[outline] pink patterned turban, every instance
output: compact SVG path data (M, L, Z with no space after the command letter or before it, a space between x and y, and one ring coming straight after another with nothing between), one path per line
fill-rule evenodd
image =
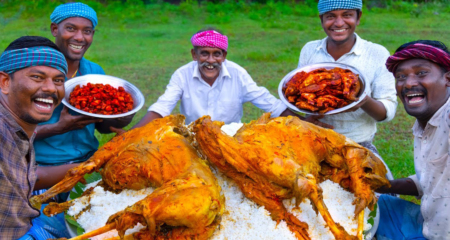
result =
M410 45L400 51L397 52L393 55L388 58L386 64L387 69L394 74L399 64L403 61L411 59L423 59L431 61L443 67L448 71L450 71L450 54L449 54L441 49L430 45L419 43L414 44Z
M193 35L191 39L191 42L194 47L208 47L219 48L225 51L227 51L228 45L228 40L227 36L223 35L216 31L212 30L208 30L206 31L200 32Z

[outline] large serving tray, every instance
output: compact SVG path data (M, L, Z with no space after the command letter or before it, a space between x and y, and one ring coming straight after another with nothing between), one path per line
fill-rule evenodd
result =
M65 96L62 103L70 109L80 114L100 118L115 118L124 117L135 113L143 107L144 103L144 97L140 90L134 85L127 81L113 76L97 74L88 74L71 79L65 82ZM87 84L87 83L96 84L98 83L107 84L117 88L121 86L125 89L126 92L130 94L133 100L133 109L125 113L118 114L112 115L107 115L91 113L78 109L71 105L69 101L70 94L77 85L83 86Z
M292 71L285 76L281 81L278 88L278 93L280 98L287 107L291 110L298 113L303 113L313 115L330 115L342 112L347 110L353 107L363 100L368 94L370 88L367 83L362 73L358 70L352 66L340 63L325 62L323 63L317 63L303 66ZM359 79L361 83L361 89L357 96L360 99L344 107L329 111L323 114L319 114L321 113L298 108L287 100L283 93L283 89L287 82L297 73L302 71L309 72L320 68L324 68L328 70L338 67L344 69L349 69L354 73L359 75Z

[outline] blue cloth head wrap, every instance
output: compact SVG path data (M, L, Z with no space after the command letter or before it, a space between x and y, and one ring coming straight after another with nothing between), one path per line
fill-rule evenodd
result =
M75 17L82 17L87 19L91 21L94 29L98 23L97 15L95 11L90 7L87 5L83 3L75 2L77 3L68 3L57 6L51 15L50 18L52 22L58 24L64 20L68 18Z
M319 14L321 15L327 12L340 9L357 9L362 10L362 0L319 0L318 6Z
M10 74L27 67L36 66L46 66L54 68L58 70L67 75L68 67L65 57L62 53L50 47L39 46L28 48L16 49L3 52L0 58L0 71Z

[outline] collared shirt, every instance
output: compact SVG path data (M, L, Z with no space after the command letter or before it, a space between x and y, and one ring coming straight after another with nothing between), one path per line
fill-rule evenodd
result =
M0 239L16 239L24 235L31 227L31 219L40 215L38 211L30 206L29 199L37 178L35 161L33 147L31 142L35 135L30 140L24 131L14 119L6 108L0 102L0 197Z
M36 162L40 165L60 165L72 162L82 162L86 160L98 149L99 143L94 134L95 132L95 124L89 124L83 128L56 135L42 139L34 140L34 146L36 154ZM80 62L80 66L76 76L80 76L88 74L105 74L102 68L97 64L89 61L83 58ZM52 124L58 122L60 117L61 112L64 106L61 103L54 111L51 118L47 122L41 123L38 125ZM73 115L77 115L79 114L69 109L69 113Z
M450 97L445 104L438 110L428 122L423 130L416 120L413 127L414 143L414 162L416 174L409 177L414 181L419 192L419 197L421 197L421 212L424 219L423 234L427 239L450 239L450 148L450 121L449 117L450 111Z
M386 48L382 46L362 39L356 34L356 41L352 49L347 53L342 56L336 61L327 51L327 38L320 40L309 42L302 48L299 61L299 67L309 64L324 62L334 62L346 64L354 67L361 72L369 86L369 96L383 104L386 109L387 118L380 122L391 121L395 115L397 104L397 100L395 86L395 79L385 66L385 62L390 55ZM376 125L377 121L360 108L353 112L349 112L326 116L319 121L335 126L333 130L346 136L357 142L371 142L376 132Z
M245 69L244 69L232 61L226 60L222 63L222 69L217 79L211 86L202 79L196 61L191 62L176 70L172 76L164 94L159 97L158 101L147 110L152 111L157 113L164 117L170 114L180 98L181 100L180 112L186 117L186 123L188 124L205 115L211 116L212 120L224 121L226 125L233 122L240 122L243 115L243 103L250 102L266 112L272 112L272 117L278 117L287 107L278 99L273 96L266 88L257 86Z

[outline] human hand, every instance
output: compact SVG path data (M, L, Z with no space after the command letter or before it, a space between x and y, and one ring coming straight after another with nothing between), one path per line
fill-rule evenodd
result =
M359 109L360 108L361 108L369 101L370 97L368 96L367 96L357 104L351 108L344 111L342 112L353 112Z
M116 123L115 128L122 128L128 125L132 120L135 115L135 113L124 117L117 118L115 119Z
M125 133L127 131L121 128L116 128L112 126L109 127L109 128L111 132L117 133L116 134L116 136L119 136Z
M83 128L88 125L94 123L102 122L103 120L99 118L96 118L84 115L71 115L68 111L68 109L65 105L63 109L61 112L59 120L57 123L57 125L61 132L66 132L74 130Z
M321 122L317 119L320 119L324 117L324 115L311 115L307 117L303 120L312 123L321 127L332 129L334 128L334 126Z

